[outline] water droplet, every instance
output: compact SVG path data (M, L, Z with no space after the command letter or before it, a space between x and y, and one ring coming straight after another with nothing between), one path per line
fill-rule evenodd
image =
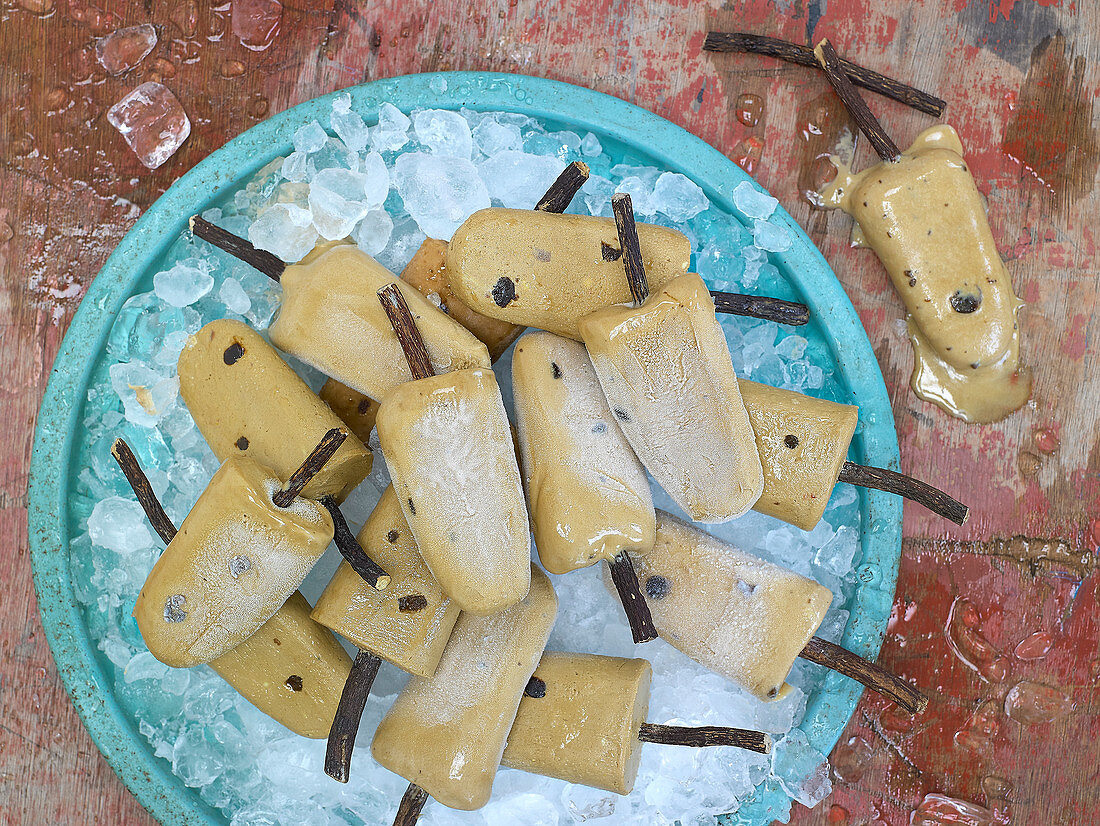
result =
M278 34L284 6L277 0L233 0L231 14L231 25L233 34L237 36L243 46L254 51L262 51L268 48Z
M945 826L950 823L959 826L995 826L993 812L979 805L940 794L927 794L911 816L909 826Z
M1031 478L1037 475L1041 468L1042 462L1041 457L1029 450L1022 450L1019 455L1018 460L1018 469L1021 475L1026 478Z
M832 804L829 809L827 816L826 823L830 826L848 826L850 815L849 811L844 807L838 804Z
M993 760L994 744L993 739L999 732L998 706L994 701L990 700L981 704L967 720L963 728L955 733L954 741L958 746L967 750L987 762Z
M72 103L72 99L67 90L62 88L55 88L48 93L45 100L47 111L51 113L58 113L67 109Z
M175 5L175 9L170 18L184 36L188 38L195 36L198 25L198 9L196 0L186 0Z
M737 143L730 158L748 173L752 174L760 160L762 155L763 143L754 136L748 136Z
M14 234L14 230L8 222L0 220L0 244L5 244L13 238Z
M984 777L981 781L981 787L988 801L1000 800L1002 801L1007 800L1012 790L1012 784L1004 778L994 775Z
M19 5L25 10L35 14L44 15L50 14L54 8L54 4L53 0L19 0Z
M1042 453L1051 454L1055 452L1060 445L1060 441L1053 430L1049 428L1042 428L1035 431L1033 438L1034 444Z
M258 93L248 105L248 112L250 116L256 119L260 119L266 116L269 110L269 103L267 99Z
M737 98L735 110L735 114L738 120L747 127L755 127L758 123L763 112L764 105L763 100L759 95L748 93L743 93Z
M1024 679L1011 688L1005 699L1005 712L1011 720L1027 725L1035 725L1050 722L1072 712L1075 707L1072 699L1056 688Z
M177 69L174 63L164 58L157 58L152 65L153 71L161 76L161 78L171 78L176 75Z
M862 778L868 768L872 755L872 749L868 742L861 737L856 736L851 738L844 744L835 748L830 761L835 777L840 783L849 784L856 782Z
M221 66L221 75L225 78L230 79L239 77L243 75L245 71L245 66L240 60L228 60Z
M1016 657L1023 660L1036 660L1045 657L1053 645L1053 640L1047 632L1040 631L1032 634L1020 642L1016 647L1014 652Z
M1007 661L982 633L982 617L976 606L966 597L957 597L951 606L945 628L945 635L949 645L959 660L972 669L984 680L990 682L1000 682L1005 679L1007 672Z

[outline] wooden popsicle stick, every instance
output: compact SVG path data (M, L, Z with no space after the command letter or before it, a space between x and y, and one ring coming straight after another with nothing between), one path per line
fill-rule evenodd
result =
M418 380L435 375L425 343L412 314L398 286L392 283L380 289L377 294L398 339L410 369L413 379Z
M939 515L959 525L963 525L969 518L969 508L946 493L924 482L891 470L856 464L845 460L838 477L839 481L896 494L919 504Z
M568 207L575 195L589 178L589 167L584 162L574 161L567 166L537 203L534 209L551 213L563 213Z
M643 742L691 747L733 746L763 754L770 754L772 746L772 740L768 734L750 730L719 726L687 727L642 723L638 736L639 740Z
M768 56L808 67L819 68L818 62L812 48L770 37L740 32L727 32L709 31L703 45L703 51L720 52L750 53ZM887 97L935 117L941 117L947 105L943 99L841 58L840 65L853 84Z
M284 488L275 492L271 499L278 506L286 509L302 490L331 458L347 438L349 432L344 428L331 428L324 436L298 469L294 471Z
M258 249L248 241L208 222L199 215L191 216L189 224L191 230L194 235L210 243L256 269L278 283L287 265L281 259L269 252Z
M910 684L876 664L864 659L842 647L814 636L798 656L852 678L869 689L891 700L911 713L922 713L928 705L928 698Z
M343 557L357 574L369 585L377 590L383 590L390 584L390 577L375 561L368 556L352 532L334 498L329 494L319 500L329 513L334 524L334 542Z
M829 40L825 38L819 42L814 51L819 63L826 73L826 77L854 121L870 142L878 155L885 162L894 163L900 159L901 152L872 113L863 98L855 88L845 71L839 56Z
M809 308L804 304L775 298L718 291L712 290L710 294L715 304L716 312L757 318L791 326L801 326L807 324L810 318Z
M373 653L361 649L358 653L344 685L328 738L324 770L331 777L339 782L347 783L350 776L351 760L356 738L364 708L382 660Z
M418 820L423 808L429 797L426 791L414 783L410 783L400 802L397 813L393 822L393 826L414 826Z
M167 546L177 534L177 529L164 510L130 446L123 439L117 438L112 447L112 454L135 494L151 525Z
M634 643L638 644L654 640L659 636L654 624L648 604L641 592L636 573L628 553L624 550L608 561L611 575L628 620L631 630Z

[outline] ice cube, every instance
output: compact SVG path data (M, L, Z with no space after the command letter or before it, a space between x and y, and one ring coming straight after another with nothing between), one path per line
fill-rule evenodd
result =
M355 228L352 234L352 238L361 250L372 256L376 256L384 250L389 242L394 226L393 222L388 213L382 208L370 210Z
M153 25L146 23L117 30L104 37L97 39L95 49L97 60L110 74L119 75L125 73L142 61L155 48L157 41L156 30Z
M473 139L479 150L484 154L491 157L505 151L521 149L522 139L519 128L511 124L503 124L495 119L486 117L473 131Z
M772 757L772 771L784 789L791 797L809 808L813 808L832 792L832 788L828 773L828 764L824 755L812 747L805 733L796 728L791 730L783 739L776 743Z
M237 279L228 277L219 288L218 297L230 312L239 315L243 315L251 308L251 300Z
M270 207L250 226L248 236L251 243L258 248L271 252L287 263L295 263L305 256L316 244L319 235L314 227L311 212L293 204L280 203Z
M607 217L611 215L610 206L611 198L615 191L615 185L608 179L598 175L592 175L581 188L580 192L590 215Z
M479 165L478 170L491 198L501 201L504 207L522 209L531 209L566 166L565 162L553 156L539 156L511 150L506 150L495 155Z
M770 252L782 252L790 249L792 242L790 235L784 228L765 220L756 220L754 226L753 233L755 246Z
M449 240L460 224L473 212L490 206L489 194L475 167L469 160L418 152L403 154L396 160L394 174L395 184L407 210L424 233L433 238Z
M121 134L143 165L155 170L174 154L190 134L191 124L179 101L167 87L154 81L149 81L142 84L125 96L108 110L107 119Z
M630 194L634 214L649 217L655 214L656 210L654 204L652 186L639 176L630 176L623 179L616 188L614 192Z
M333 130L349 149L354 152L360 152L365 149L369 140L369 131L362 118L357 112L351 111L351 101L350 94L346 92L334 98L330 120Z
M580 153L586 157L596 157L602 154L602 146L598 138L592 132L588 132L582 140L579 149Z
M164 377L147 366L137 362L110 365L109 371L112 387L123 402L126 419L136 424L151 427L158 423L175 405L178 394L178 377Z
M385 249L376 256L377 260L392 272L400 272L409 262L426 237L412 217L406 214L395 220L390 240ZM375 463L375 470L380 464L384 467L385 463Z
M262 51L269 47L278 33L283 9L282 3L277 0L231 0L231 30L244 47L254 51Z
M450 110L429 109L416 112L413 119L414 130L420 143L432 154L456 158L469 159L472 152L472 137L468 122L459 114Z
M407 132L411 124L410 118L390 102L384 102L378 109L378 126L371 139L372 147L378 151L394 151L405 145L408 140Z
M302 152L294 151L283 160L281 168L281 173L283 177L292 182L299 182L306 181L311 173L309 162L309 154Z
M324 129L317 121L313 120L296 130L293 137L293 144L297 152L308 154L319 151L326 143L328 136Z
M328 240L337 240L347 237L358 222L364 217L371 207L366 190L368 176L361 173L337 167L321 170L315 175L310 185L308 201L314 225L320 235Z
M159 680L168 673L169 667L161 663L148 651L137 653L129 662L124 670L124 679L128 684L140 680L154 679Z
M732 191L732 198L735 208L748 219L766 219L771 216L778 204L776 199L762 192L750 182L743 181Z
M207 264L199 259L187 259L176 264L168 270L155 274L153 279L155 295L163 301L171 306L180 308L194 303L209 293L215 281L209 273Z
M674 222L685 222L693 218L709 206L709 202L701 187L682 174L667 172L659 176L654 186L652 196L654 210L663 213Z
M96 503L88 520L88 534L93 544L107 549L121 555L127 555L153 546L154 538L141 505L135 500L117 496L113 496Z

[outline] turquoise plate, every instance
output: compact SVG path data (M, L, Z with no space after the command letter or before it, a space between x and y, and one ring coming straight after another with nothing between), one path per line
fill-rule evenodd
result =
M169 762L157 758L111 691L105 659L91 641L73 586L68 548L72 532L67 505L80 468L75 465L91 371L103 352L112 323L123 304L154 271L186 225L187 217L203 210L276 157L290 152L293 132L313 119L327 121L332 95L301 104L250 129L215 152L177 181L135 224L92 283L59 349L39 415L29 483L29 531L34 579L44 628L64 683L89 733L113 769L150 813L165 824L226 824L225 818L170 772ZM699 183L716 206L736 216L730 194L739 183L752 179L724 155L674 124L626 102L576 86L532 77L491 73L463 72L401 76L350 89L355 109L372 113L386 100L405 111L424 106L518 112L596 136ZM897 469L899 452L888 395L868 338L838 280L813 243L781 208L771 220L785 227L794 240L788 252L770 256L796 297L810 306L816 322L804 335L824 341L837 366L836 379L861 409L862 426L851 447L856 462ZM893 598L901 546L901 504L894 496L861 490L861 560L842 645L872 660L881 646ZM853 712L862 688L832 672L820 690L810 696L802 727L814 748L828 754ZM729 822L733 824L764 824L789 818L790 799L774 781L767 781Z

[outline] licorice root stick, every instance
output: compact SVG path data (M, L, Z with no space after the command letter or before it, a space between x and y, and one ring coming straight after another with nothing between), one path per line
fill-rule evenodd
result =
M773 742L767 733L721 726L687 727L642 723L638 736L639 741L660 744L693 747L731 746L748 750L763 754L770 754Z
M344 428L331 428L296 471L292 474L285 487L274 494L271 499L278 507L287 508L309 482L332 457L347 438L349 432Z
M378 297L389 319L407 360L413 379L417 380L430 377L435 375L425 343L405 300L396 284L390 284L378 291Z
M287 265L281 259L269 252L258 249L247 240L226 231L207 221L198 215L190 219L189 226L194 235L210 243L253 267L276 282L279 281Z
M344 558L358 575L376 590L384 590L388 585L391 579L376 562L368 556L352 532L334 498L329 494L319 500L329 513L334 525L334 542Z
M830 84L836 92L853 120L868 139L879 156L884 162L893 163L900 159L900 150L871 112L865 101L855 88L845 72L839 56L827 37L817 45L814 52Z
M911 713L922 713L928 705L928 699L915 688L900 678L874 663L864 659L842 647L814 636L798 656L852 678L869 689L891 700Z
M363 711L382 660L371 652L359 650L343 689L328 738L324 770L331 777L339 782L348 783L352 754Z
M818 64L812 48L769 37L740 32L724 32L710 31L706 36L703 47L703 51L722 52L753 53L772 57L805 66L817 68ZM851 62L841 59L841 65L846 75L856 85L890 98L934 117L941 117L947 105L943 99Z
M589 167L584 162L574 161L567 166L535 206L536 210L553 213L563 213L577 193L589 177Z
M410 783L400 802L393 826L414 826L417 822L424 806L429 796L426 791L414 783Z
M150 483L129 445L123 439L117 438L112 447L112 454L134 492L150 523L165 544L169 544L177 533L177 529L165 512Z
M847 461L842 466L838 479L843 482L896 494L919 504L939 515L950 520L959 525L963 525L969 517L969 508L946 493L920 480L886 469L860 465Z

